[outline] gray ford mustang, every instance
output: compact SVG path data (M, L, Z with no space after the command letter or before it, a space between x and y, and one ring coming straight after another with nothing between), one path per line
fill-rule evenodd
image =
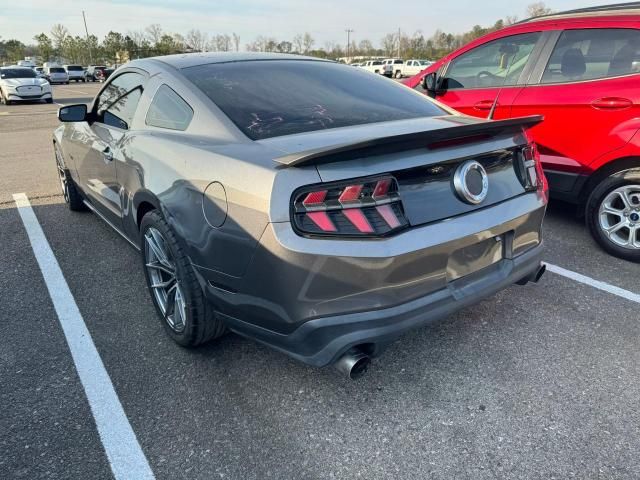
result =
M135 60L115 72L91 104L64 106L58 113L63 124L54 132L55 156L65 200L71 210L91 209L140 251L151 297L169 336L183 346L195 346L231 330L264 343L312 366L335 365L353 378L363 372L369 361L402 333L445 316L513 284L537 280L543 271L541 228L548 194L535 147L529 144L526 130L540 121L540 116L490 122L463 116L393 81L337 63L289 55L204 53Z

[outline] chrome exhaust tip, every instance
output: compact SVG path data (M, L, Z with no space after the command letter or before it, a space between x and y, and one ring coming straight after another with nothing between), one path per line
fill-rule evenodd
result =
M355 380L360 377L366 372L370 362L370 357L361 351L355 350L351 350L345 354L333 365L337 370L344 375L353 380Z
M536 271L529 274L516 282L519 285L525 285L530 282L537 283L546 271L546 264L541 263Z

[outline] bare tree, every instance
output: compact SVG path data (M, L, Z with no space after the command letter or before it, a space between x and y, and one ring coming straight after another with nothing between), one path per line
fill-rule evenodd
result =
M306 31L302 39L303 53L308 53L311 49L312 47L315 43L315 41L311 35L307 32Z
M59 51L61 50L64 44L66 39L69 35L69 32L67 28L61 24L54 24L51 30L51 36L53 40L54 47Z
M292 42L294 47L294 51L298 53L302 53L303 51L304 44L303 37L301 34L296 34L298 35L295 35Z
M215 43L215 50L219 51L226 52L231 50L231 46L232 38L227 34L219 34L212 39L212 43L216 42Z
M235 32L232 34L233 38L233 42L235 47L235 52L239 51L240 45L240 36L235 33Z
M358 49L361 55L369 56L373 55L374 49L373 45L371 41L367 39L364 39L360 41L358 45Z
M192 29L187 33L186 38L186 43L194 50L200 52L207 50L208 38L208 34L204 33L197 29Z
M393 33L389 33L383 37L381 41L382 47L386 55L389 57L393 56L393 55L396 50L396 42L397 34Z
M537 17L547 15L553 13L552 9L547 7L544 2L540 1L528 5L526 11L527 17Z
M507 16L504 21L504 24L507 26L515 24L518 20L518 17L516 16Z
M162 27L158 24L150 24L145 30L147 34L150 41L156 46L161 41L163 34Z

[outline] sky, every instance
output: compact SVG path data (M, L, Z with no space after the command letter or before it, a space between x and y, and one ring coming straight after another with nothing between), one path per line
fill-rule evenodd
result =
M15 38L25 43L33 43L33 36L41 32L49 33L53 24L62 23L74 35L84 35L82 9L86 13L89 32L101 39L111 30L123 33L143 30L148 24L159 23L166 32L186 34L193 27L210 35L238 33L243 46L259 35L274 37L279 40L289 40L298 33L309 32L315 40L314 48L322 48L329 42L346 44L346 28L354 30L351 38L357 42L366 38L378 46L383 35L399 29L410 35L419 30L427 37L439 28L447 32L455 33L467 31L475 24L489 26L499 19L512 14L524 19L526 8L533 0L456 0L452 1L406 0L226 0L222 1L190 0L179 1L159 0L8 0L0 10L0 37L4 40ZM546 5L556 11L610 3L605 0L547 0Z

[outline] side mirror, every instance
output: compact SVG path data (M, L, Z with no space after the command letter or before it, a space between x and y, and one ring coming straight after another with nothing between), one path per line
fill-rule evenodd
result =
M432 98L435 98L437 94L441 92L440 83L442 83L438 77L435 71L425 75L422 80L422 88L426 91L428 96Z
M58 112L58 119L62 122L80 122L85 120L87 115L87 104L78 104L76 105L71 105L60 108Z

